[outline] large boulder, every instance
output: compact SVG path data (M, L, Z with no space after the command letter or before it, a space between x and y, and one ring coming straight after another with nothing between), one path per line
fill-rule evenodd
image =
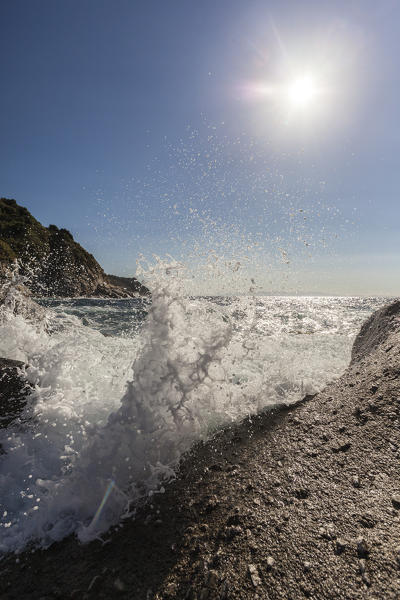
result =
M362 326L360 331L355 340L352 350L352 362L358 361L367 356L384 344L387 343L392 334L398 334L400 330L400 300L395 302L373 313Z

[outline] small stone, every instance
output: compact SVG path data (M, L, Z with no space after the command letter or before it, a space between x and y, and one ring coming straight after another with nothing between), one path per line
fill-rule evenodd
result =
M253 564L249 564L248 567L249 574L254 587L258 587L262 583L259 575L257 567Z
M266 560L267 568L270 570L274 567L275 563L275 561L273 557L272 556L268 556Z
M336 539L336 536L333 523L329 523L324 526L320 527L319 532L321 537L322 537L328 540L332 540Z
M359 537L357 540L357 553L359 557L359 558L366 559L368 558L370 550L367 542L364 537Z
M308 561L305 561L303 564L304 571L308 572L309 571L310 571L312 567L312 563Z
M353 487L358 488L360 488L360 480L358 476L356 474L352 479L352 483Z
M332 451L335 453L343 452L347 452L350 448L351 447L351 443L347 440L336 440L332 447Z
M395 509L398 510L400 509L400 494L394 494L392 497L392 503Z
M343 539L339 538L336 540L335 547L335 553L338 555L342 554L346 549L347 545L345 541Z

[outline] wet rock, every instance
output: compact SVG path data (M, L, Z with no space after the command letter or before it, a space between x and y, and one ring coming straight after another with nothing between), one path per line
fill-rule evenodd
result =
M16 419L20 416L26 404L27 397L31 391L31 387L21 373L21 369L25 366L23 362L8 359L0 358L0 428L6 428Z

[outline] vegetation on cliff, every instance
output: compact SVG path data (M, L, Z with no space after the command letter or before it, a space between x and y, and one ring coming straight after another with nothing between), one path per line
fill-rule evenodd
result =
M148 295L149 291L134 278L121 278L106 274L94 257L75 241L71 233L66 229L51 225L47 228L34 218L26 208L19 205L12 199L0 198L0 272L4 273L15 259L19 260L23 274L29 274L29 286L34 293L46 296L86 296L129 297L133 295Z

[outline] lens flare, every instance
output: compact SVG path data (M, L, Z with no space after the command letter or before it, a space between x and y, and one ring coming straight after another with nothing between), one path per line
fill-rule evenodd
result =
M294 80L292 84L288 88L288 95L289 101L293 106L300 107L305 107L309 105L313 102L319 91L317 86L314 80L311 76L306 75Z

